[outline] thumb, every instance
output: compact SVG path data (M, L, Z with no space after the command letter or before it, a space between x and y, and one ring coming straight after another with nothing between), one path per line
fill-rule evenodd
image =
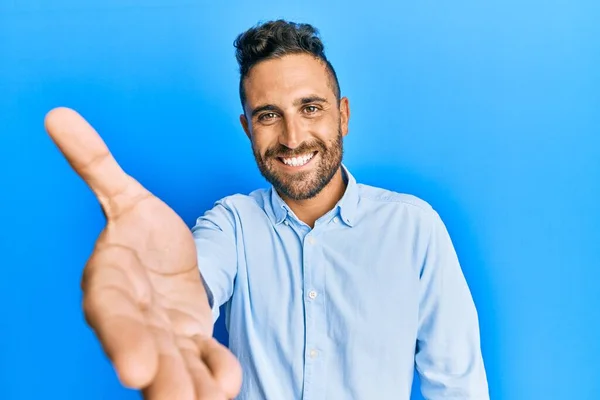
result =
M49 135L75 171L88 185L93 191L108 215L114 203L130 200L140 195L144 189L123 171L110 152L103 140L93 128L80 114L69 108L60 107L52 110L45 116L45 128Z

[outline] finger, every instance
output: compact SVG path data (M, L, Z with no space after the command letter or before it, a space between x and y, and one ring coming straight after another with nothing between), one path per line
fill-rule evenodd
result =
M94 254L86 267L82 283L82 287L84 291L83 306L86 319L96 334L106 354L113 364L119 378L123 385L134 388L141 388L147 386L155 376L158 366L158 355L152 332L148 329L143 313L136 300L135 289L132 285L122 269L112 264L110 259L106 258L107 252L100 251Z
M164 327L168 326L166 316L160 314L159 316L155 309L151 310L149 324L151 326L158 349L159 357L158 371L151 384L143 390L144 399L149 400L196 400L194 384L192 379L188 371L184 360L178 348L175 343L175 339L170 331Z
M200 351L200 357L204 363L209 369L215 380L229 398L233 398L237 396L241 388L242 380L242 371L239 362L230 350L211 337L209 338L197 336L194 338Z
M231 398L226 395L220 386L215 380L208 368L200 358L200 352L193 340L186 338L179 338L177 344L184 359L189 372L194 384L196 396L197 400L226 400Z
M109 201L116 196L125 192L132 186L137 190L137 185L132 185L132 179L124 172L111 154L108 148L102 139L90 124L74 110L62 107L51 110L45 117L45 127L49 135L72 167L89 186L99 199L103 206L108 206Z

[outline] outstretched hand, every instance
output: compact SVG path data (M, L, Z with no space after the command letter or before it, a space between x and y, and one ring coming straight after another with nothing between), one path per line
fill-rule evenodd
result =
M45 120L46 130L74 170L89 186L99 200L107 220L106 226L99 236L92 254L83 271L82 284L84 313L87 321L96 334L106 354L113 364L120 380L125 386L141 389L145 399L156 400L205 400L230 399L238 395L241 385L241 369L237 360L229 350L212 338L212 316L198 268L195 245L190 230L175 212L122 170L99 135L77 112L66 108L58 108L49 112Z

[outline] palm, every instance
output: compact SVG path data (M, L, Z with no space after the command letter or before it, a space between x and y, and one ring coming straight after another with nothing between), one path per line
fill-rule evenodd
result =
M99 199L107 218L107 223L84 270L82 282L85 317L95 331L124 384L142 389L147 399L222 399L235 396L239 389L241 378L237 362L229 352L212 338L212 321L206 295L198 270L195 246L190 230L175 212L121 170L100 138L84 120L71 110L59 109L48 114L46 125L49 133L75 170L88 183Z

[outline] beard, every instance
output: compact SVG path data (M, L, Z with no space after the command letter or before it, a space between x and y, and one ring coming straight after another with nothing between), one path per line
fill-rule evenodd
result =
M339 126L336 138L327 143L319 139L315 139L304 143L294 149L279 145L267 149L263 157L253 144L252 146L255 159L261 175L282 195L296 201L309 199L315 197L331 180L341 165L343 153L343 143L341 129ZM309 162L316 163L310 170L288 173L281 170L279 157L290 157L317 152L319 153L313 157L319 157Z

